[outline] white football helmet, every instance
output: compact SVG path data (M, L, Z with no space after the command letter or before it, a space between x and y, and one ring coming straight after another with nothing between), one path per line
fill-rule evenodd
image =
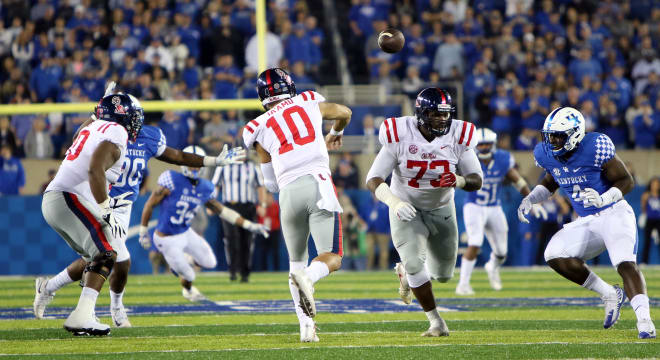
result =
M196 179L201 178L199 177L204 177L205 173L205 168L195 169L191 169L187 166L181 166L181 168L183 175L189 178ZM181 151L194 154L201 156L206 156L205 150L199 146L193 145L189 145Z
M494 153L496 149L497 137L496 133L490 129L486 128L479 128L476 133L477 147L477 156L481 159L489 159ZM490 144L490 147L485 149L479 146L483 144Z
M560 107L553 110L546 118L542 130L544 143L548 150L551 150L555 157L563 155L575 149L585 136L585 120L580 111L570 107Z

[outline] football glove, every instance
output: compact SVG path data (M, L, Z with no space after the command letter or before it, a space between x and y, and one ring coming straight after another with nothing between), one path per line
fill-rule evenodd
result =
M528 195L527 197L523 198L520 205L518 209L518 215L519 221L523 222L524 223L529 224L529 221L526 216L527 216L532 209L533 205L530 200Z
M406 222L413 220L416 215L416 208L409 203L404 201L400 201L395 205L393 209L399 220Z
M120 238L126 236L126 231L120 223L113 213L113 209L110 205L110 198L106 198L104 202L99 205L101 209L101 217L104 221L110 228L110 230L114 238Z
M542 205L538 204L534 204L532 207L531 211L534 217L538 219L542 219L544 221L548 219L548 214L544 207Z
M580 201L582 201L585 207L589 207L593 206L597 208L604 207L621 199L622 195L621 191L617 187L612 187L601 195L595 189L591 188L586 188L579 192L578 199Z
M127 197L133 194L133 193L134 192L130 191L115 197L111 197L109 201L109 205L111 209L115 209L130 205L132 204L132 201L124 199Z
M255 234L259 234L263 236L264 238L268 238L269 236L269 232L267 228L262 224L252 222L248 220L244 220L243 225L244 228L249 231Z
M222 152L215 158L215 162L216 166L224 166L232 164L239 164L244 162L246 158L246 151L241 147L236 147L229 150L227 143L223 147Z
M645 228L647 221L647 215L644 213L643 213L639 215L637 221L639 228Z
M149 234L148 227L146 226L141 225L140 227L139 234L139 242L142 247L146 250L149 250L151 247L151 238Z
M439 179L439 183L438 183L440 187L452 187L463 188L465 185L465 181L464 177L455 174L451 172L441 174Z

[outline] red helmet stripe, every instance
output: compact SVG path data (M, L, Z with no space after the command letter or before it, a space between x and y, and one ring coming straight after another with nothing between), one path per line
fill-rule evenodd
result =
M269 88L269 95L272 96L274 95L273 83L272 83L270 74L271 70L269 69L267 70L266 71L266 82Z
M398 132L396 123L396 119L397 118L393 117L390 119L392 120L393 130L395 142L399 142Z
M384 123L385 123L386 129L386 133L388 141L388 143L392 143L392 141L390 133L390 128L389 123L387 118Z
M467 142L466 145L469 146L471 141L475 126L473 125L475 124L470 124L470 129Z
M467 122L464 121L463 124L461 132L461 135L459 139L459 144L462 144L465 136L467 126Z
M438 92L439 92L441 96L441 100L442 104L446 104L447 101L446 98L444 91L436 88Z

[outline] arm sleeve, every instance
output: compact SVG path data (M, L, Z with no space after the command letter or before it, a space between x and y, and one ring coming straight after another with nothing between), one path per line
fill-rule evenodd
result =
M390 175L397 164L397 159L386 147L382 147L375 159L367 175L366 182L373 178L380 177L378 178L386 179Z
M477 174L483 178L483 173L478 159L473 149L469 149L463 153L459 160L457 168L459 173L463 176L470 174Z
M172 192L175 188L174 183L172 177L172 172L169 170L164 172L159 176L158 181L158 185L168 189Z
M166 149L167 147L166 139L164 134L160 128L158 130L159 138L155 155L155 157L160 157Z
M280 191L279 190L276 178L272 164L272 162L267 163L262 163L260 166L264 179L264 184L267 190L272 193L276 193Z

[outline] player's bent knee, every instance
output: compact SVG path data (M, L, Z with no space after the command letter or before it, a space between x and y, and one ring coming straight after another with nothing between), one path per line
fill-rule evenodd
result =
M107 279L114 266L116 260L117 254L115 251L106 251L94 257L91 263L88 264L86 268L87 271L96 273L100 275L105 279Z
M419 259L415 259L413 260L405 261L403 262L404 266L405 269L408 274L416 274L423 270L424 268L424 262Z
M437 276L433 278L435 279L435 280L441 283L445 283L451 280L452 276Z

